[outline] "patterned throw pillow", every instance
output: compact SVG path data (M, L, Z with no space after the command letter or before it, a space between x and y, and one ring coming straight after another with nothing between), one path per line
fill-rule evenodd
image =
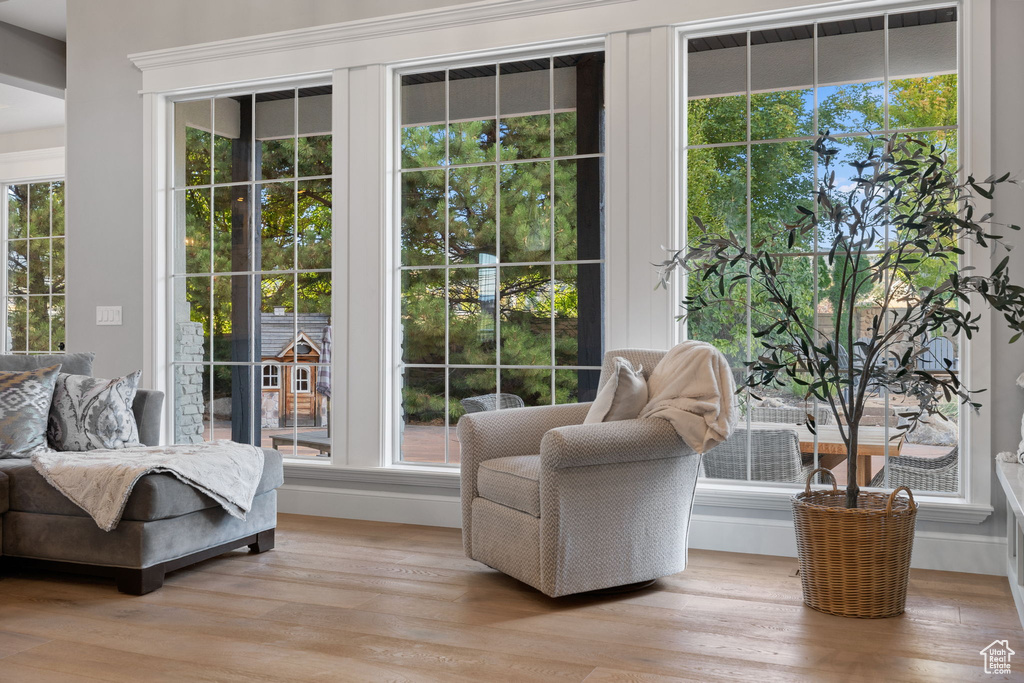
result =
M0 458L28 457L36 453L48 452L46 433L47 418L53 396L55 384L61 365L24 372L0 372Z
M57 379L50 410L47 434L52 447L60 451L84 451L100 449L118 449L140 446L138 429L132 408L141 374L141 370L123 377L111 380L61 373Z

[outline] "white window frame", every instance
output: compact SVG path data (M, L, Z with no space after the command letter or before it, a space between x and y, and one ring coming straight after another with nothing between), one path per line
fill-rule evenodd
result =
M333 375L332 426L335 440L330 467L312 463L286 465L290 477L456 486L458 472L394 468L392 435L386 418L393 403L390 311L394 290L388 260L391 248L391 68L437 63L443 46L457 45L466 54L510 53L518 46L591 45L597 39L606 45L607 234L606 263L606 347L666 348L678 339L678 326L671 323L679 300L670 293L653 293L650 266L672 242L678 217L678 108L679 32L722 31L756 17L759 24L924 6L901 0L852 0L841 4L791 0L788 8L766 12L756 0L723 0L717 3L680 3L669 0L546 0L535 3L512 3L500 9L478 3L138 53L128 57L140 69L143 112L143 332L144 375L156 390L174 391L168 368L168 201L170 120L168 102L171 97L279 82L297 85L298 77L333 78L335 204L334 218L334 271L350 275L335 282ZM984 176L991 162L991 0L974 0L961 6L963 28L962 77L969 83L961 129L973 142L971 156L960 161ZM921 520L978 524L991 514L991 406L973 420L967 502L921 500ZM697 489L697 508L725 507L725 515L754 510L788 511L790 491L771 487L721 487L702 483ZM991 316L984 310L968 372L978 386L991 386ZM369 297L359 282L378 283ZM165 401L164 441L171 415Z
M165 98L163 105L166 109L168 131L167 178L166 202L167 220L163 246L165 251L167 280L166 302L167 328L172 337L165 351L167 360L167 386L175 386L175 368L196 363L177 361L174 357L173 335L176 316L174 297L174 283L177 278L201 276L214 277L224 277L226 273L197 273L177 272L174 265L175 251L180 246L175 243L175 193L195 188L187 183L179 187L175 184L174 151L175 137L174 108L177 103L193 101L208 101L212 108L216 99L237 95L246 96L278 90L293 90L296 95L293 101L293 120L296 127L290 138L297 140L300 111L300 98L296 94L303 88L328 85L331 81L325 78L304 78L300 77L279 82L270 82L263 84L253 84L242 89L234 88L219 89ZM212 174L210 181L197 187L202 190L246 186L250 194L250 201L254 203L259 201L260 188L265 185L291 184L293 196L293 230L298 231L298 192L301 182L329 179L333 183L333 173L329 176L300 176L297 163L291 178L273 179L256 179L253 165L253 177L246 181L233 182L226 184L215 183ZM265 387L263 373L267 367L291 367L291 393L312 393L313 386L309 381L310 372L306 369L306 390L296 391L295 367L299 367L296 360L283 364L269 366L253 355L252 360L246 363L214 360L210 352L210 357L197 364L204 367L229 367L235 365L245 365L249 370L254 393L270 388L280 388L280 378L276 387ZM277 271L267 271L256 269L244 271L231 271L232 275L246 275L258 283L260 273L279 273L292 276L292 306L294 311L299 311L297 279L300 272L327 272L326 269L298 268L298 252L293 250L293 261L290 268ZM173 443L173 431L175 427L175 400L167 401L168 435L164 438ZM293 320L293 338L299 341L300 333L297 315ZM211 401L208 416L209 424L214 424ZM211 371L209 389L211 396L215 388ZM296 419L291 429L297 440L298 427ZM259 140L284 139L290 136L265 137ZM259 239L259 225L253 229L254 239ZM213 310L213 287L210 289L210 310ZM291 455L291 459L301 462L305 456ZM252 423L258 423L259 415L252 415ZM255 149L249 161L255 165ZM259 410L260 402L257 396L254 407ZM332 155L332 171L336 155ZM255 369L261 366L263 370L257 373ZM211 165L214 158L211 148ZM332 283L334 272L332 259ZM254 130L256 113L254 109ZM211 133L211 146L214 139ZM213 217L211 212L211 230ZM211 109L211 120L214 113ZM258 375L259 383L255 381Z
M307 394L311 393L311 371L309 366L305 365L294 365L292 368L292 390L294 394Z
M8 229L9 211L7 191L10 186L19 185L28 185L58 182L65 182L65 194L66 192L66 180L62 174L29 179L16 178L6 179L0 178L0 248L4 257L3 266L0 270L0 299L3 303L3 315L0 315L0 353L36 354L61 353L53 344L52 297L57 295L65 300L65 348L67 344L66 306L67 298L67 280L66 276L67 260L67 235L66 214L64 234L57 237L64 242L65 252L65 291L60 294L50 294L50 304L47 308L49 323L48 342L50 347L46 350L8 351L6 346L9 333L9 322L6 313L8 297L8 273L6 256L9 249L9 238ZM51 225L50 236L45 238L24 237L28 241L39 239L49 239L52 245L54 237L52 233L53 207L51 191L49 213ZM31 311L31 297L40 295L26 295L27 303ZM0 171L3 167L2 158L8 155L0 155ZM61 163L63 163L63 150L61 149ZM51 259L51 282L53 264ZM26 328L26 338L29 333Z
M456 60L440 60L408 66L396 65L389 69L393 95L392 102L391 160L393 177L392 184L390 235L392 242L389 267L393 273L391 311L393 338L391 346L392 362L388 365L396 369L392 376L394 402L389 411L392 463L407 467L437 467L459 469L459 463L449 463L450 436L444 439L444 463L420 463L402 460L401 443L402 417L402 368L426 368L443 370L446 374L445 385L447 393L449 370L453 368L496 370L496 390L500 392L501 369L531 369L551 371L551 399L555 401L555 370L600 370L600 366L575 366L559 365L554 362L555 328L551 330L551 361L550 365L520 366L512 364L473 365L447 364L440 365L404 364L401 359L400 313L401 309L401 275L404 270L429 269L447 272L451 269L475 267L470 264L445 264L437 266L403 266L401 262L401 181L402 171L400 158L401 116L401 76L409 74L451 70L476 66L496 66L503 63L536 59L553 59L560 56L594 52L608 53L604 41L595 41L588 43L571 43L542 50L529 50L489 53L485 56L463 56ZM496 260L492 266L479 266L479 270L492 269L497 284L501 267L579 265L599 265L602 270L602 281L607 279L608 217L604 217L605 229L602 235L602 259L555 261L553 241L549 260L544 261L500 263ZM603 191L607 195L607 149L599 153L571 155L567 157L555 156L553 135L548 156L528 161L554 161L562 158L581 159L600 158L605 164ZM605 285L602 302L602 343L607 351L609 295ZM501 118L497 100L500 89L500 76L495 77L495 119L498 126ZM549 81L549 115L555 115L553 74ZM500 311L496 311L494 335L500 340L501 330ZM493 161L499 184L501 164L510 160ZM441 167L409 168L411 172L446 169ZM554 227L555 201L550 206L552 231ZM445 324L445 338L447 347L449 317L446 311ZM445 125L450 124L446 92ZM500 240L500 217L496 211L498 230L495 238ZM607 108L607 64L604 71ZM495 291L495 307L500 306L499 295ZM446 408L445 427L449 429L449 416Z
M42 182L65 181L66 193L65 147L52 147L16 152L0 153L0 245L5 256L7 252L7 201L6 186ZM6 303L7 291L7 278L6 255L0 271L0 297ZM5 348L7 336L7 317L4 313L0 318L0 348ZM67 268L67 258L66 239L68 228L65 215L65 268ZM67 327L65 322L65 344L68 344ZM65 276L65 302L68 294Z
M261 389L280 389L280 372L281 366L273 364L264 364L262 371L262 380Z
M727 143L704 144L692 146L687 143L686 127L688 119L686 106L687 100L685 92L681 94L680 112L683 143L681 147L683 158L679 166L686 168L687 154L690 150L724 146L735 147L746 146L746 155L748 191L746 195L748 240L750 236L752 204L755 192L750 175L753 151L759 145L768 145L790 142L797 140L809 142L817 137L819 103L816 91L821 86L817 81L818 41L819 37L815 29L812 46L811 67L815 81L810 85L813 91L812 134L806 137L781 139L767 138L752 139L751 134L751 121L749 103L745 139ZM895 132L906 132L911 133L937 131L956 131L960 144L959 110L957 125L922 128L892 128L889 124L889 97L891 93L889 75L889 16L907 11L906 7L892 11L880 11L830 18L827 21L883 16L884 26L882 33L884 55L882 79L884 95L882 128L875 131L885 136ZM754 46L750 41L750 36L753 32L767 29L794 26L793 21L782 24L763 25L755 23L746 27L747 39L746 79L747 83L746 95L750 98L754 93L751 81L752 55ZM680 52L684 54L684 60L688 59L687 41L715 35L712 33L689 33L681 36ZM680 207L683 214L679 221L681 232L679 244L687 244L686 231L690 222L686 212L686 202L681 202ZM751 360L753 327L748 313L746 324L746 345L747 361ZM885 457L883 461L884 474L887 483L890 462L889 451L889 424L886 423ZM792 258L819 257L827 255L827 251L820 248L808 251L794 252ZM833 133L839 141L851 138L864 138L870 134L856 132ZM956 492L933 492L935 496L962 498L962 476ZM813 460L816 469L819 465L819 453L817 439L815 434ZM747 472L752 470L751 443L747 442ZM958 340L962 355L967 349L968 340L963 334ZM819 291L816 283L814 287L813 307L816 311L819 303ZM890 413L890 397L886 391L884 398L885 414ZM961 419L957 447L964 437L965 427ZM958 49L962 27L958 20L955 24L958 38L955 45ZM815 183L819 182L820 166L815 158ZM685 197L688 187L684 173L681 186ZM956 1L940 7L960 9ZM817 413L820 403L814 398L812 412ZM958 71L958 108L961 102L960 80ZM749 430L751 420L748 412L745 421L745 428ZM808 23L815 27L822 21L808 19ZM813 282L818 283L817 268L815 264ZM743 485L742 480L737 480L737 485ZM685 286L685 278L682 279L681 285ZM740 32L733 28L731 32L736 33Z
M852 2L842 7L781 11L731 19L683 24L676 27L676 44L679 92L676 97L675 120L677 145L676 186L682 188L676 207L676 244L685 244L686 113L687 39L708 36L886 14L953 7L957 8L958 140L958 158L962 169L989 169L991 133L988 120L991 67L984 54L986 18L991 10L989 0L978 2L909 2L884 0L877 2ZM961 477L959 493L930 492L916 497L928 506L927 519L979 523L991 514L991 407L986 407L977 415L962 407L959 427ZM761 499L754 506L766 509L788 509L790 495L801 487L786 483L703 480L698 482L698 504L728 507L744 507L741 497L753 494ZM970 343L960 340L961 373L968 385L987 387L991 384L990 356L984 349L990 348L992 315L980 300L975 305L981 316L981 330ZM985 266L990 258L988 252L972 244L967 246L963 264ZM677 281L673 289L676 301L681 298L684 283ZM675 331L676 339L686 338L682 322ZM982 199L980 208L984 211L987 202ZM986 175L988 171L976 170L976 174Z

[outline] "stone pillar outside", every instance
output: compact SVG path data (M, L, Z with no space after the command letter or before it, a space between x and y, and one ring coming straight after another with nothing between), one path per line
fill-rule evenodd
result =
M198 364L204 359L204 339L202 323L186 321L176 323L175 338L175 359L187 363L198 363L194 365L175 365L174 412L174 442L178 444L189 444L202 443L204 430L203 417L206 408L203 395L203 366Z

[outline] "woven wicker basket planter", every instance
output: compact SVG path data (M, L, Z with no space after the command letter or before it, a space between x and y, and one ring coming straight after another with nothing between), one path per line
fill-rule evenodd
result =
M860 492L858 509L845 508L845 492L837 489L834 477L832 490L810 490L810 482L816 472L832 473L819 468L809 475L805 491L793 497L793 508L799 565L805 604L816 610L840 616L867 618L894 617L904 612L917 508L909 489L900 486L890 494ZM909 498L896 497L900 491L906 491Z

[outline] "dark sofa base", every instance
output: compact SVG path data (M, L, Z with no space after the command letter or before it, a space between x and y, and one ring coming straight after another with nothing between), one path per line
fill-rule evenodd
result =
M42 514L8 510L3 516L3 552L0 556L0 565L30 566L116 578L119 590L132 594L144 594L159 588L166 573L247 545L258 553L273 548L276 523L276 489L255 497L244 521L233 517L221 508L209 508L170 518L148 521L122 520L114 531L103 532L90 517Z
M48 571L114 578L119 591L131 595L143 595L154 591L161 587L167 573L217 556L247 545L251 553L262 553L273 549L275 542L275 529L271 528L252 535L151 566L139 569L14 557L0 557L0 565L5 569L36 570Z

